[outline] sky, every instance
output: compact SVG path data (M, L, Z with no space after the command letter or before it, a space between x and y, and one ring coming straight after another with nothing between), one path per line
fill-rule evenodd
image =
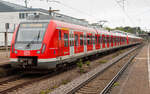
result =
M47 0L28 0L28 7L37 8L49 9L49 7L52 7L52 9L60 10L59 13L60 13L78 18L88 20L90 23L95 22L102 20L106 20L107 21L104 25L112 28L122 26L140 27L144 30L150 30L150 0L124 0L124 8L123 5L123 0L48 0L51 2L47 2ZM3 1L8 1L14 3L22 5L26 5L24 4L24 0L5 0Z

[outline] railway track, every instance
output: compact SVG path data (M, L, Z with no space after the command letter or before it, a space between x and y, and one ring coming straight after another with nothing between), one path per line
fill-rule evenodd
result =
M48 73L44 74L28 74L24 76L23 74L21 75L12 75L11 77L4 79L5 80L0 79L0 94L8 94L6 93L11 92L20 88L24 88L23 87L36 82L47 79L51 77L59 74L65 71L70 69L72 67L68 67L59 71L52 71Z
M114 80L117 80L118 77L120 76L124 69L125 68L126 68L129 63L133 58L135 55L129 55L131 56L132 56L126 64L125 65L125 67L123 67L119 73L117 73L118 69L119 71L120 69L124 63L120 62L117 63L112 66L108 69L104 71L101 75L96 77L96 78L91 81L90 81L85 85L77 91L76 92L75 94L99 94L102 89L102 93L100 94L105 94L109 91L110 87L112 87L115 82ZM115 78L114 77L112 81L110 81L114 75L116 75ZM124 58L123 62L124 61L128 60L128 58L125 59L125 56ZM103 87L108 83L109 83L105 88Z
M9 92L11 92L18 89L19 88L23 88L23 87L33 83L36 82L40 81L41 80L49 78L60 73L63 73L61 72L66 70L65 68L65 70L58 71L56 72L50 73L47 75L46 75L39 77L32 77L34 78L27 77L23 78L25 77L16 77L15 79L15 77L11 79L5 81L1 81L0 84L0 94L5 94ZM67 69L68 71L70 68Z
M101 92L100 94L105 94L109 93L109 92L113 86L115 82L116 82L126 69L131 62L134 58L135 57L137 57L135 56L139 53L138 52L130 58L121 69L115 76L107 85Z
M136 53L135 49L136 50L142 47L141 45L140 47L138 47L127 52L120 56L115 58L116 59L112 60L113 61L108 63L112 63L107 65L103 68L99 70L101 71L95 72L97 73L92 72L93 74L92 76L88 76L88 74L85 74L85 78L84 76L80 78L76 79L70 83L64 86L58 88L49 94L60 94L61 91L61 94L99 94L102 90L102 93L100 94L106 94L110 89L114 83L122 73L130 62L136 55L138 51ZM127 63L125 62L121 62L124 61L128 61ZM121 70L121 71L118 70L122 69ZM127 57L129 58L126 58Z
M20 88L21 88L26 85L31 84L38 81L45 79L52 76L53 75L55 74L51 73L49 76L49 74L45 75L29 75L31 76L27 75L29 76L25 75L15 76L11 78L0 82L0 94L5 94L12 91L17 89Z
M74 93L77 94L107 94L110 90L111 88L117 80L121 75L123 72L127 67L132 60L137 54L139 52L135 52L137 53L129 56L129 57L131 56L130 60L128 57L126 60L124 56L124 60L121 61L124 61L129 60L126 62L121 64L121 62L115 64L108 69L99 76L98 76L94 79L92 81L86 82L88 83ZM105 83L108 83L106 87L104 88L103 86L107 84ZM110 77L114 76L114 78L113 79ZM118 72L116 71L121 70Z

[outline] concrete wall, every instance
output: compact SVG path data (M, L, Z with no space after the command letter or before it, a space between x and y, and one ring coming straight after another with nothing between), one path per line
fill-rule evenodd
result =
M37 11L28 11L26 12L0 12L0 32L4 32L5 30L5 23L10 23L10 27L9 31L14 31L14 28L16 28L18 24L22 21L25 21L27 19L20 19L19 17L19 13L26 13L31 14L31 15L35 13L40 13Z
M19 18L19 13L17 12L1 12L0 15L0 32L4 32L5 30L5 23L10 23L10 27L9 31L15 30L14 29L14 25L15 27L19 22L20 21Z

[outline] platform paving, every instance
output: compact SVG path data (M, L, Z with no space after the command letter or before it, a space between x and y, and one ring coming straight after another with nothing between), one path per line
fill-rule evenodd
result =
M6 64L10 64L8 63L9 61L9 52L1 51L0 52L0 66L2 66Z
M127 69L123 74L119 80L118 79L117 85L118 86L116 86L112 89L111 94L150 94L150 76L149 78L150 72L149 64L150 43L149 45L145 45L141 50L140 52L135 58Z

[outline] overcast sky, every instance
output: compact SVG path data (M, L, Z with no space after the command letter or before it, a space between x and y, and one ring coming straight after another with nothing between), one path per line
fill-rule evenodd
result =
M122 1L122 0L56 0L56 2L51 2L47 3L46 0L28 0L28 7L32 6L34 8L42 8L47 9L51 6L53 9L57 9L61 11L58 12L61 13L78 18L86 19L91 22L93 22L101 20L106 20L109 22L105 23L105 26L113 27L122 26L139 26L143 29L150 29L150 0L125 0L124 4L125 8L125 10L123 10L123 4L120 2L118 1ZM24 5L24 0L5 0L3 1L8 1L14 3ZM119 2L117 4L117 1ZM58 1L60 2L57 2Z

